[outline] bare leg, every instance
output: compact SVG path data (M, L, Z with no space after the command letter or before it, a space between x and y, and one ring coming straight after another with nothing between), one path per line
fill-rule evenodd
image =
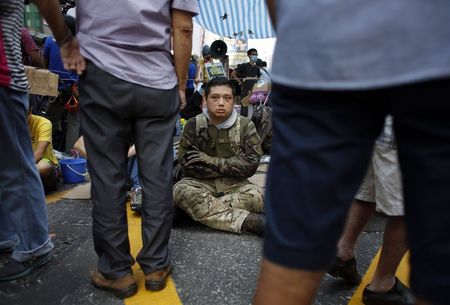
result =
M388 291L395 285L395 273L400 262L407 250L405 225L403 216L391 216L389 218L384 231L384 238L379 262L373 278L368 288L373 291L382 292Z
M52 165L47 162L49 161L42 160L38 162L36 166L37 166L40 176L45 177L51 173L52 169Z
M371 218L375 210L375 203L361 201L356 199L355 198L352 202L348 215L345 227L342 235L338 242L337 249L337 256L344 261L350 260L354 257L354 253L355 245L357 241L359 236Z
M257 288L254 299L254 305L271 305L275 304L292 305L310 305L313 301L324 274L322 271L307 271L284 267L273 263L264 258L263 260Z

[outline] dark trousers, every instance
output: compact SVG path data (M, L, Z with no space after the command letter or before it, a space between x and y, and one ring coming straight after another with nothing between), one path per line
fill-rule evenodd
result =
M89 169L92 183L93 217L93 234L95 250L99 257L98 268L101 273L110 278L118 278L130 272L134 260L130 253L128 234L126 209L127 153L132 136L134 139L138 158L139 176L143 191L142 224L143 247L136 259L146 274L167 266L169 262L168 244L172 221L172 195L173 133L179 105L177 88L162 90L145 87L121 80L103 71L91 63L88 63L86 73L81 78L79 89L80 94L81 122L87 153L89 157Z
M268 223L265 239L264 253L268 259L281 265L304 270L327 270L335 255L337 241L341 234L350 203L357 190L367 168L375 139L382 129L385 116L389 113L394 116L394 129L397 140L400 165L402 171L406 218L412 266L411 281L415 294L436 304L446 304L450 287L450 199L450 79L446 79L387 89L368 91L312 91L291 89L275 85L272 97L274 134L266 197L266 208Z

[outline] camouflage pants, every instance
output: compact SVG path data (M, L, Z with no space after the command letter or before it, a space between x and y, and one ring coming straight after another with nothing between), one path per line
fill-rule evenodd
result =
M228 189L222 196L218 196L214 184L191 178L184 178L175 185L173 196L175 205L183 210L195 220L207 226L220 230L240 233L243 222L250 212L259 213L263 212L263 190L258 186L247 181Z

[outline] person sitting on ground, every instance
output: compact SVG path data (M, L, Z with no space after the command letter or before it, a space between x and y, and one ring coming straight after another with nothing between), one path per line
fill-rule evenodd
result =
M180 112L181 118L183 118L187 120L201 113L202 113L202 106L203 98L201 92L202 89L198 90L197 90L187 99L186 103L186 107L182 110Z
M204 112L189 120L185 125L178 152L178 159L185 177L174 186L174 204L183 210L196 221L215 229L239 233L243 231L263 235L265 218L263 214L263 193L262 189L246 180L256 172L262 153L259 136L253 123L247 118L238 115L234 108L235 94L233 85L227 78L219 77L209 81L205 88L204 98L207 108Z
M138 162L136 156L136 152L135 145L133 145L129 148L128 155L129 160L128 165L128 170L132 187L131 188L131 201L130 205L132 210L140 213L142 208L142 189L139 177L138 166Z
M129 162L128 167L128 171L130 175L130 179L132 184L131 191L132 191L131 200L131 209L136 212L140 212L142 207L142 189L139 178L137 161L135 145L132 145L129 149L128 154ZM84 138L82 135L75 143L73 148L76 150L77 154L87 159L88 159L84 142Z
M88 159L86 150L84 142L84 137L82 136L78 138L78 139L74 144L73 149L75 149L77 154L80 156L81 156L86 159Z
M32 114L32 107L29 107L28 124L35 160L45 192L48 192L56 189L57 187L59 172L59 166L58 161L53 151L52 144L52 125L50 121L44 117Z

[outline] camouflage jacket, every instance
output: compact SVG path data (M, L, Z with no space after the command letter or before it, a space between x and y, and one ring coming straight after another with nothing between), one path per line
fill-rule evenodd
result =
M181 139L178 154L179 161L185 177L190 177L202 180L209 180L216 185L219 192L221 188L226 188L244 181L255 173L258 167L262 152L260 145L260 138L253 123L247 118L239 116L231 128L227 129L218 129L214 126L209 124L203 114L199 114L194 118L190 119L185 125ZM195 150L200 151L211 157L216 158L218 166L214 166L201 163L187 165L186 153Z

